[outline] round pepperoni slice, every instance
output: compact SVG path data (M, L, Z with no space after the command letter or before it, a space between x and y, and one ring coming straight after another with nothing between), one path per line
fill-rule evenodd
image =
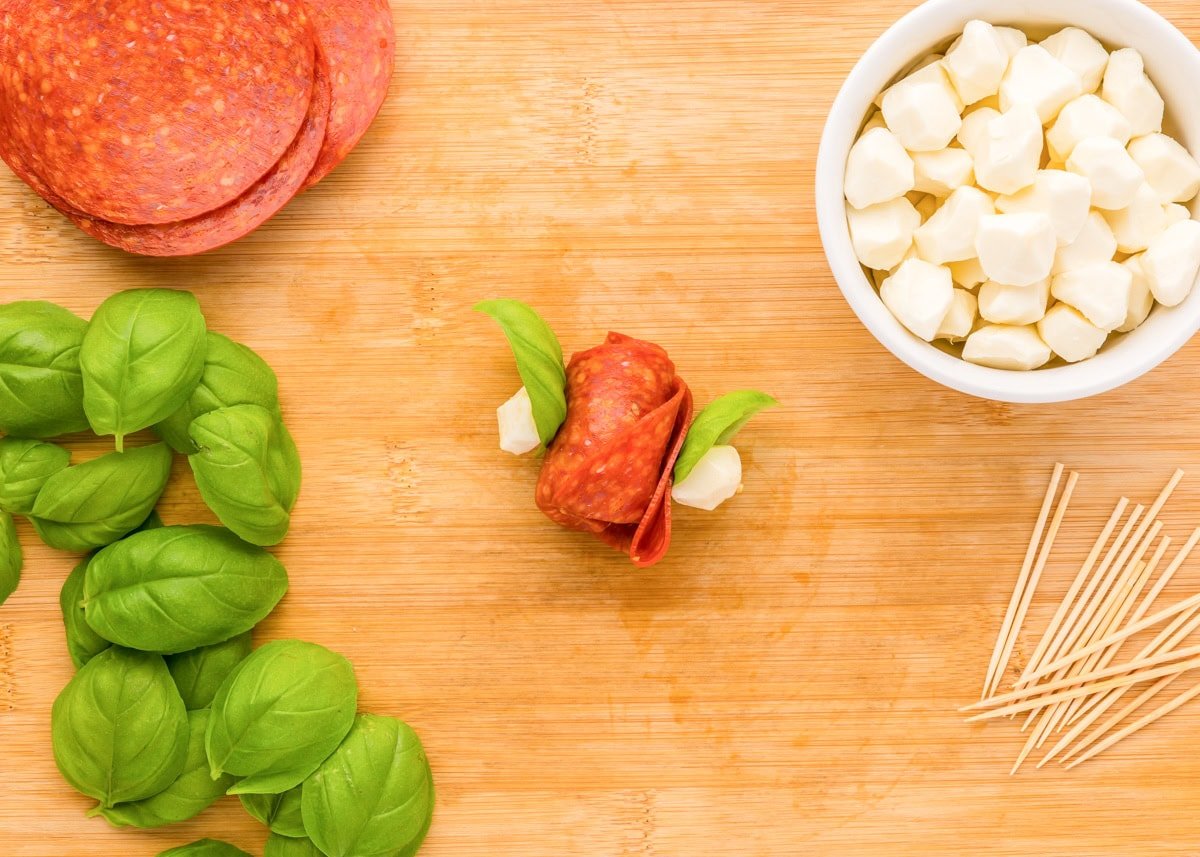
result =
M34 174L74 211L121 224L161 224L196 217L235 200L274 167L294 140L307 113L313 87L315 44L304 6L294 0L31 0L7 7L9 42L0 81L0 113L5 113L3 154L19 175Z
M311 0L309 11L317 36L330 64L332 87L332 102L329 126L324 146L307 184L316 184L344 160L369 128L385 100L394 69L395 37L394 21L388 0Z
M330 105L330 83L325 63L319 57L315 83L308 113L297 137L277 165L245 194L232 203L197 218L169 224L130 226L91 219L69 211L63 212L85 232L105 243L131 253L150 256L179 256L194 255L213 250L244 237L276 214L303 188L305 180L316 160L325 136Z

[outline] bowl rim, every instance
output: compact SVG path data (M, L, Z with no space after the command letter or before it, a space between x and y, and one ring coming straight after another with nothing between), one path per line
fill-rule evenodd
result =
M909 332L889 312L856 257L850 240L843 189L846 158L874 99L889 81L923 55L909 51L898 65L887 58L900 45L918 45L926 52L930 34L943 31L946 20L989 16L971 10L995 5L994 21L1020 20L1019 7L1032 4L1000 0L927 0L897 20L875 40L850 71L833 101L821 137L816 165L815 198L818 229L830 268L838 287L858 318L881 345L917 372L946 387L977 397L1015 403L1052 403L1084 398L1117 388L1145 374L1172 356L1200 329L1200 289L1194 289L1189 299L1174 308L1155 307L1154 313L1167 312L1174 321L1168 333L1134 342L1136 330L1124 336L1119 361L1105 360L1111 351L1078 363L1030 371L1001 370L973 364L945 352ZM1160 14L1136 0L1083 0L1095 12L1137 15L1162 43L1164 53L1187 57L1200 81L1200 49ZM1043 16L1052 15L1051 3L1037 3Z

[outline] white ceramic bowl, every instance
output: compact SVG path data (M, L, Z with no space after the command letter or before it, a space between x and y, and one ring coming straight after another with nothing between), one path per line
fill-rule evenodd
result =
M875 98L893 79L916 60L947 46L972 18L1022 28L1039 37L1071 24L1086 30L1111 48L1134 47L1144 56L1148 73L1166 102L1167 129L1195 155L1200 149L1200 111L1195 110L1195 94L1200 84L1200 53L1182 33L1151 9L1135 0L930 0L900 19L872 45L849 74L831 109L821 141L816 171L816 206L821 237L834 276L851 307L878 341L905 363L935 381L968 394L1001 401L1031 403L1066 401L1105 392L1139 377L1172 355L1200 328L1200 287L1176 308L1156 307L1146 322L1131 333L1113 337L1097 356L1079 363L1026 372L998 370L967 363L912 335L888 311L853 253L846 216L843 190L846 159Z

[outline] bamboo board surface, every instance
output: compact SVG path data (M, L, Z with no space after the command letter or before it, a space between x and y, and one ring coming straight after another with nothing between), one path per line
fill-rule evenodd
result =
M279 372L287 417L304 456L305 486L291 536L280 550L293 588L257 638L306 637L345 653L357 666L364 708L405 717L426 741L440 796L424 857L689 857L693 855L1186 855L1200 852L1200 706L1192 704L1078 770L1007 771L1022 742L1013 723L965 726L954 708L976 698L1048 473L1057 459L1084 474L1029 625L1044 621L1120 492L1149 503L1176 465L1191 471L1163 518L1177 544L1200 519L1200 341L1124 390L1069 406L1023 407L976 401L937 387L892 359L857 322L830 278L817 235L810 189L821 122L843 77L872 40L911 3L744 0L397 0L399 67L383 117L349 163L254 236L221 252L190 261L148 262L105 249L76 231L5 172L0 178L0 277L4 299L54 299L87 316L114 289L168 285L194 289L213 328L255 346ZM492 296L522 297L540 307L569 351L596 344L610 327L664 344L701 402L747 385L773 392L785 405L754 420L737 441L747 467L745 493L713 515L679 508L670 558L641 573L599 544L554 528L532 505L536 463L498 452L493 411L519 384L502 336L469 306ZM58 778L49 749L49 705L70 676L56 594L74 559L39 547L23 526L29 561L21 589L0 612L0 849L6 857L148 856L201 835L222 835L259 854L264 833L228 799L189 824L153 833L115 832ZM182 465L163 507L168 523L209 520ZM1184 0L1152 3L1193 38L1200 38L1200 10ZM1181 571L1179 592L1200 588L1200 560ZM1014 662L1022 664L1034 641L1025 635Z

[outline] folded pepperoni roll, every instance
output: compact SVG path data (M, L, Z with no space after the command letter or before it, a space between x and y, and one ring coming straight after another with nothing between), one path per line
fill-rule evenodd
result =
M547 516L564 527L591 533L613 547L629 555L636 566L647 567L661 560L669 547L671 531L670 495L672 472L692 418L692 395L664 349L657 345L612 332L603 344L573 356L567 368L567 416L545 456L536 491L536 503Z

